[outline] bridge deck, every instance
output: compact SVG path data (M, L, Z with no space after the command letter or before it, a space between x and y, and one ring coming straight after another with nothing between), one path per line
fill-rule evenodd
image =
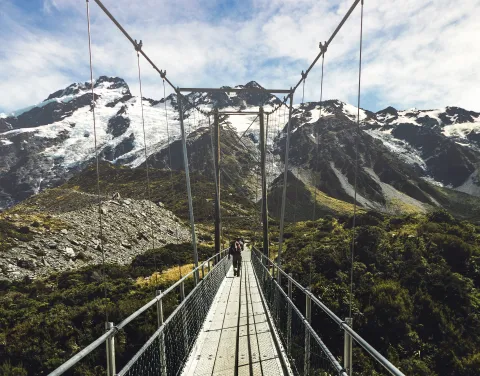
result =
M271 331L267 321L267 316L262 303L250 258L250 251L244 250L243 255L242 272L240 277L234 277L232 267L227 275L215 298L204 325L187 362L183 376L229 376L236 375L235 370L238 370L238 375L269 376L284 374Z

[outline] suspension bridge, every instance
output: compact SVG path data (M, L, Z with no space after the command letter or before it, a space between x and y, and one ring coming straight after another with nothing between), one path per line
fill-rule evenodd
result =
M305 83L309 73L321 58L320 106L322 105L324 66L325 56L329 46L352 13L360 3L361 21L360 28L358 89L357 138L360 127L360 108L363 19L364 0L355 0L328 40L319 44L320 52L295 85L288 89L238 88L180 88L173 85L164 70L159 69L144 51L142 43L132 38L100 0L93 0L132 44L137 56L140 93L142 99L142 76L140 68L140 56L144 58L160 76L163 83L164 97L166 83L175 91L178 101L178 116L180 125L194 264L193 270L164 291L160 291L146 304L119 323L110 322L106 311L106 332L80 351L50 374L54 376L73 373L82 360L102 351L107 376L139 375L183 375L187 376L226 375L330 375L349 376L355 374L354 346L359 347L372 361L378 374L404 375L353 329L352 312L354 243L352 238L350 259L352 266L349 298L351 314L345 319L339 317L305 286L299 283L282 266L282 254L284 247L285 212L293 102L295 92L303 83L302 98L303 104ZM254 114L260 125L260 156L259 165L261 173L261 221L263 233L261 247L247 246L244 252L240 276L235 278L228 251L221 247L222 228L220 175L222 171L220 143L221 115L232 116ZM210 129L215 183L215 255L204 261L199 261L184 119L186 109L200 113L207 118ZM274 132L275 122L269 125L270 119L277 119L277 128L281 121L280 108L288 112L282 196L280 214L280 231L276 258L270 253L269 220L267 201L267 166L266 145L269 132ZM182 93L237 92L243 91L271 94L284 94L283 100L267 113L262 106L256 111L207 111L196 106ZM157 329L136 353L124 354L121 360L116 355L116 342L122 332L131 327L133 322L144 319L153 309L156 313ZM105 268L105 255L102 232L102 219L98 146L96 136L97 129L90 20L90 1L86 0L92 106L92 119L96 151L99 217L99 240ZM322 335L322 331L311 319L320 316L325 317L343 339L344 351L331 351ZM150 199L149 162L145 129L143 125L148 195ZM355 229L356 203L356 180L358 161L357 144L355 144L355 191L353 228ZM172 312L164 312L164 301L176 302ZM169 161L171 167L170 139L168 135ZM152 248L155 248L155 238L152 233ZM317 218L313 204L313 219ZM122 364L122 368L117 370L117 364Z

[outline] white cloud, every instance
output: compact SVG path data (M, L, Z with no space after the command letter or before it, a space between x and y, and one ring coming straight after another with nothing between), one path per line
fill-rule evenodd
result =
M143 40L145 50L161 69L166 69L170 79L178 86L210 86L233 85L255 80L268 87L287 88L299 81L301 69L306 69L318 52L318 42L328 38L351 4L351 0L331 0L320 2L312 0L248 0L244 6L249 8L248 17L242 16L233 8L231 14L222 10L220 1L195 0L180 0L176 2L105 0L105 4L133 37ZM366 0L365 5L364 34L364 56L362 78L363 102L377 110L390 104L399 108L456 105L480 111L477 99L480 95L480 56L477 52L476 38L480 33L480 0L465 0L460 3L450 0L425 1L411 0L388 2L377 0ZM74 0L44 0L41 16L21 10L10 0L0 0L5 11L0 15L0 32L8 36L0 47L0 110L9 111L40 101L50 93L75 81L86 81L89 76L85 13L85 3ZM118 75L126 79L134 93L138 93L135 50L92 0L91 2L94 74ZM330 46L326 56L324 98L338 98L355 104L357 88L359 27L359 6ZM163 89L157 74L142 60L145 96L160 98ZM320 67L319 63L310 74L305 88L306 100L318 100L320 84ZM296 101L302 99L300 89L296 94ZM41 17L49 22L38 22Z

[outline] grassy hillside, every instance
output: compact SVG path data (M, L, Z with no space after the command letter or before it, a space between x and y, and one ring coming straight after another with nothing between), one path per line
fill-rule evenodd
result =
M153 202L162 202L166 208L171 210L181 218L188 218L188 207L185 175L183 171L173 171L150 169L150 196ZM100 173L100 194L110 197L117 192L124 198L148 199L146 169L134 169L106 164L101 164ZM212 220L214 213L215 186L213 180L200 173L192 173L190 177L191 183L195 218L198 222ZM228 180L224 179L222 187L222 203L225 214L242 213L249 213L255 205L248 199L247 191L243 192L236 186L230 185ZM59 188L70 189L93 194L97 194L97 180L95 169L93 165L71 179Z

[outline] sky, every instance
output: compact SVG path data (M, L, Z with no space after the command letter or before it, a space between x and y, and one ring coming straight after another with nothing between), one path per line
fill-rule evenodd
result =
M160 69L165 69L170 80L178 87L205 87L234 86L254 80L268 88L287 89L294 86L319 52L319 42L327 40L354 0L174 0L102 0L104 4L134 38L143 41L143 48ZM376 112L386 107L431 109L447 106L457 106L480 112L480 50L477 45L480 35L480 0L364 0L363 56L360 107ZM51 93L75 82L84 82L90 78L85 0L0 0L0 112L7 113L42 101ZM324 99L337 99L357 105L360 28L360 4L330 45L325 57ZM90 0L94 76L106 75L124 77L135 96L139 94L136 51L94 1ZM307 77L304 97L301 85L295 94L295 103L320 100L321 59ZM141 64L144 96L156 99L164 97L160 76L142 59Z

